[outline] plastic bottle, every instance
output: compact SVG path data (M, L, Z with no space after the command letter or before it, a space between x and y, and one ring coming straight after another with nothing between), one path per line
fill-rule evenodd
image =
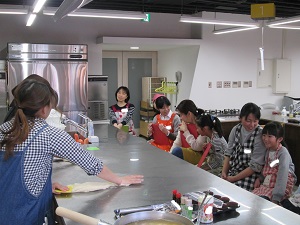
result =
M281 112L282 117L283 116L286 116L287 114L286 107L284 106Z
M176 201L176 197L177 191L175 188L172 192L172 198L175 202Z
M292 103L289 108L289 117L292 118L293 118L294 106Z
M89 121L88 124L88 136L94 136L94 132L93 121Z
M182 193L178 192L176 194L176 200L175 200L180 206L181 202L181 194Z

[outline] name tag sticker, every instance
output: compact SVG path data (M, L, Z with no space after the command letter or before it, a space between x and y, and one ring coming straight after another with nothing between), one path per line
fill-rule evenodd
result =
M279 159L277 159L275 160L270 163L270 167L274 167L275 165L279 163Z
M171 130L172 127L169 125L170 126L166 126L167 131L168 130Z
M128 112L128 109L127 108L123 108L122 110L121 108L121 112L126 113L124 112Z
M245 148L244 151L245 154L251 154L251 149Z

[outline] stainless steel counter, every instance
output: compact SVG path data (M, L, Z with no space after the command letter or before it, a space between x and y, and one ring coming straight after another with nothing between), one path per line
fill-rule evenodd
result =
M300 216L282 208L211 174L146 143L146 139L130 136L128 140L121 144L116 140L116 129L108 125L108 137L97 145L101 149L98 151L91 151L92 154L103 159L105 164L116 173L120 174L143 174L145 177L144 183L140 185L134 185L127 187L119 187L87 193L68 194L55 197L58 205L87 215L95 218L99 218L111 223L115 222L113 209L163 203L172 199L172 190L176 189L182 193L194 191L204 191L208 189L219 195L226 196L239 203L241 207L234 211L221 214L215 215L214 220L215 224L291 224L299 224ZM58 181L64 184L71 184L77 182L82 183L88 181L101 181L96 177L89 177L79 167L68 162L55 162L53 170L53 181ZM65 219L66 225L74 225L78 223ZM137 161L130 161L131 158L140 159ZM97 127L95 131L97 135Z

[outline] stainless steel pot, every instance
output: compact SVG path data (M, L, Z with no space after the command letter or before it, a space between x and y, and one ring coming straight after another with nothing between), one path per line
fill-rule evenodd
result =
M125 216L118 219L114 224L115 225L125 225L130 223L139 221L144 220L157 220L161 219L165 220L172 221L186 225L194 225L190 220L185 217L181 216L177 214L165 212L153 211L147 211L145 212L140 212L129 214Z
M143 220L155 220L162 219L170 221L172 221L186 225L194 225L190 220L180 215L166 212L152 211L148 211L146 212L138 212L130 214L127 215L122 217L115 221L114 225L125 225L129 223L135 222ZM90 217L74 211L61 207L57 207L56 212L57 215L67 218L82 224L91 225L108 225L108 223L106 223L98 219Z

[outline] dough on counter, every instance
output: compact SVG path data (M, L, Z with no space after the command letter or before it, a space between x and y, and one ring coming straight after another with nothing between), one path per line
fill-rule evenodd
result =
M73 186L72 193L81 192L90 192L99 190L103 190L111 187L116 186L116 184L109 182L87 182L83 183L75 183L71 185Z

